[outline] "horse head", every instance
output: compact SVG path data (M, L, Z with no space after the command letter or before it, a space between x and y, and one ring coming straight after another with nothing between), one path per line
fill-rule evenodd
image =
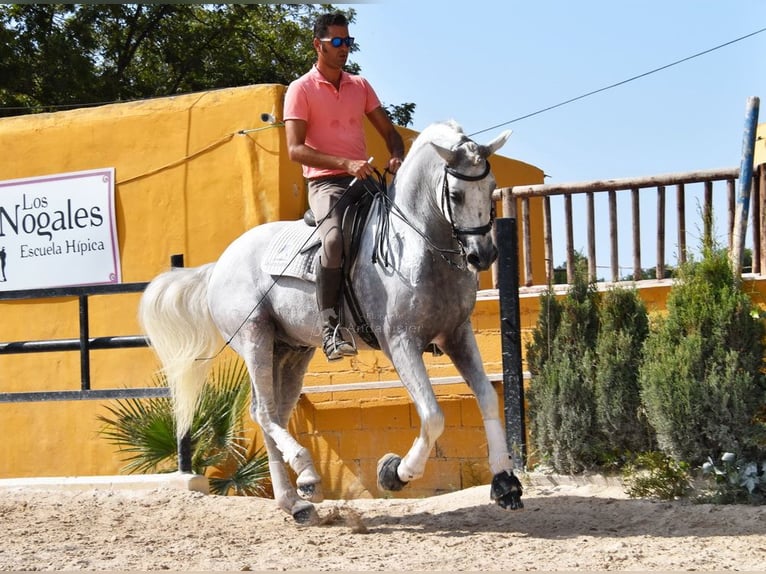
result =
M496 183L488 158L505 144L512 131L508 130L502 133L488 144L480 145L461 133L460 142L449 147L433 142L429 142L445 162L440 204L442 212L452 228L453 234L460 244L470 267L477 271L487 270L497 258L497 249L494 243L491 232L495 216L495 206L492 196Z

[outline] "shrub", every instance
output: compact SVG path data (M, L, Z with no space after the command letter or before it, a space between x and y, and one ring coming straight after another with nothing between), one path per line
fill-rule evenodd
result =
M616 288L606 292L600 300L600 325L596 348L595 393L596 421L605 447L617 456L623 456L630 452L649 451L653 446L653 432L646 418L640 396L639 375L643 345L649 331L646 307L635 290Z
M727 452L722 455L720 464L716 465L711 457L702 467L703 474L712 480L712 484L707 493L700 497L700 501L721 504L741 503L760 504L766 504L766 460L760 463L739 458L733 453Z
M659 320L647 339L639 378L642 398L651 424L656 432L660 448L675 458L697 465L704 463L701 453L721 453L725 445L749 456L756 452L762 427L754 423L756 414L764 399L764 378L761 372L763 352L763 325L753 314L751 301L734 280L726 252L721 250L704 249L701 262L691 261L681 267L678 281L667 298L667 316Z
M626 493L632 498L654 498L662 500L673 500L687 495L691 489L691 478L689 465L683 462L678 462L664 453L656 451L649 451L638 455L623 468L623 479Z
M577 472L595 465L600 447L594 439L596 435L594 399L594 350L598 329L598 295L594 286L588 282L585 267L579 264L574 283L561 303L557 302L554 295L550 290L541 296L541 309L536 330L526 352L529 368L533 374L529 395L532 435L540 455L558 472Z

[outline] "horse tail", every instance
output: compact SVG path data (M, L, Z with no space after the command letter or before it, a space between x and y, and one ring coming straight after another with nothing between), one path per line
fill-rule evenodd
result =
M212 319L207 300L208 281L214 265L213 263L194 268L176 268L161 274L149 283L140 300L138 316L140 324L161 363L171 394L176 421L176 432L179 439L191 429L197 400L211 366L211 358L220 344L221 336Z

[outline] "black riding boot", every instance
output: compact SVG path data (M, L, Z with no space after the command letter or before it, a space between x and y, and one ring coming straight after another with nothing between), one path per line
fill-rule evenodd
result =
M353 342L347 341L343 336L342 329L339 324L338 316L339 298L342 279L342 268L325 268L321 264L317 266L317 299L322 321L322 331L323 349L329 361L339 360L346 356L352 356L357 354L357 350Z

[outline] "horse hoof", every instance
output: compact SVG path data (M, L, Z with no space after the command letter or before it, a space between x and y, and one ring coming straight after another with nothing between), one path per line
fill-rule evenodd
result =
M401 457L395 454L390 453L383 456L379 461L377 466L378 484L379 489L390 491L401 491L408 483L401 480L398 475L397 471L398 467L401 462Z
M521 483L512 471L504 471L494 476L491 485L491 499L504 509L517 510L524 507L521 497L523 492Z
M306 484L297 484L297 491L300 497L305 500L316 503L324 501L323 491L321 483L308 483Z
M317 524L319 521L318 515L313 505L307 502L297 502L292 509L292 515L295 522L301 525L310 525Z

